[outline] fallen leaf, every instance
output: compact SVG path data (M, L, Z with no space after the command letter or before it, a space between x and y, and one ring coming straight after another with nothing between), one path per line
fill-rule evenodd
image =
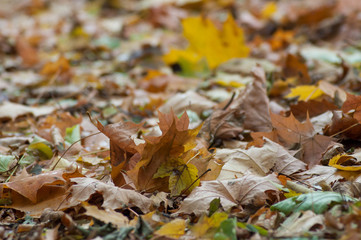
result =
M121 122L104 126L98 121L97 127L100 131L110 139L110 154L112 169L111 175L115 185L120 186L124 184L123 175L120 173L124 170L129 170L133 168L139 160L140 156L140 152L144 146L142 144L138 145L134 142L135 135L139 130L142 124L137 124L130 122Z
M20 179L6 183L2 183L3 187L9 188L27 198L32 202L35 203L38 201L38 192L42 187L47 186L53 186L55 187L59 185L64 185L65 181L62 176L64 172L60 171L51 171L53 172L44 173L34 176L29 175Z
M57 73L59 74L61 73L68 72L70 69L70 65L69 60L62 56L60 57L59 57L57 61L51 62L46 63L43 67L40 72L40 74L48 76L52 76Z
M291 113L289 117L285 117L275 114L271 113L271 118L272 124L276 131L272 132L266 133L256 133L252 134L252 137L259 138L263 135L273 137L272 141L278 141L277 139L278 137L280 143L290 148L298 144L302 146L303 154L301 160L308 164L308 166L312 167L317 164L321 161L322 154L332 142L331 137L316 134L312 124L308 117L304 123L299 122ZM256 139L256 142L263 142L259 139Z
M3 102L0 106L0 120L10 120L14 121L17 117L23 116L29 114L31 114L36 117L49 114L53 112L55 108L51 106L47 106L31 107L20 104L15 103L6 101L7 102Z
M353 159L355 158L351 155L343 154L339 154L330 159L329 163L328 165L335 168L346 171L361 171L361 166L359 165L354 165L348 166L342 165L342 164L351 159Z
M298 78L300 83L303 84L310 84L311 82L307 67L301 60L300 58L294 55L290 54L288 54L285 59L284 67L283 69L283 73L286 78L289 77L296 77Z
M173 159L178 159L196 146L196 137L201 126L195 129L188 129L189 123L188 115L185 112L179 120L173 113L165 114L158 112L159 118L159 126L162 132L162 136L156 137L146 137L144 138L146 142L142 151L140 160L135 167L127 172L127 175L132 179L138 190L150 191L155 189L164 188L164 181L162 182L159 178L155 179L154 176L161 165ZM186 164L186 160L183 158L184 164ZM175 165L174 168L179 167Z
M193 213L199 215L207 212L211 201L216 198L220 198L221 205L226 211L235 206L252 204L255 206L262 206L266 200L271 199L270 196L276 196L279 192L277 188L271 182L279 183L279 181L275 175L271 174L264 177L260 177L252 175L247 175L233 180L209 181L202 182L200 187L195 188L192 192L183 202L177 213L185 213L189 214Z
M285 237L296 236L300 235L305 232L310 232L312 228L316 225L316 226L323 225L325 220L324 221L324 216L315 213L309 210L302 212L297 212L288 217L283 223L275 232L275 236L280 237Z
M273 14L277 11L277 6L276 2L270 1L272 2L268 2L263 8L261 12L261 14L262 18L267 19L271 18Z
M182 193L182 191L189 187L188 192L191 192L195 187L199 185L198 173L198 169L192 164L185 164L186 161L182 159L177 159L173 160L169 160L165 162L159 167L157 171L152 178L160 178L169 177L169 190L171 190L171 195L176 196Z
M361 122L361 96L357 96L350 94L347 93L347 98L345 102L343 103L342 108L341 108L344 113L347 114L351 113L353 117L354 118L359 122Z
M183 20L182 23L184 34L190 44L189 48L185 50L171 50L168 54L164 56L164 59L167 64L171 64L176 63L179 59L184 58L191 62L196 63L200 61L203 56L206 59L210 68L215 68L220 64L232 58L241 57L246 57L249 51L248 47L245 46L243 34L243 30L238 26L230 14L225 22L224 22L222 30L217 29L211 20L200 17L190 17Z
M290 110L295 117L299 120L301 121L306 120L308 114L310 118L321 114L327 111L340 109L334 104L324 99L321 101L312 100L306 101L298 101L297 104L293 105L290 106Z
M175 219L168 223L167 223L164 225L158 230L154 232L155 235L178 239L179 238L185 234L186 222L185 220L181 219Z
M289 98L299 97L298 98L298 100L301 101L306 101L316 99L323 95L324 94L322 90L320 90L317 86L311 85L302 85L291 88L291 92L287 95L284 97Z
M18 37L16 40L16 50L22 59L24 65L27 66L32 66L40 62L37 50L23 37Z
M264 139L265 143L262 147L252 147L246 150L238 149L221 149L217 150L215 157L220 159L225 163L217 179L221 180L237 178L241 177L249 173L260 177L265 176L272 170L278 173L281 173L289 176L297 172L300 172L306 170L306 164L290 155L282 146L268 139Z
M227 214L223 212L216 212L209 217L206 215L202 215L202 216L195 225L191 227L191 231L193 235L197 238L205 237L207 233L207 235L212 234L211 230L219 227L221 223L222 222L228 218L228 214Z
M190 90L184 93L178 93L169 98L166 103L161 106L158 110L163 113L169 113L172 111L177 115L181 114L185 111L187 110L191 110L195 112L199 115L201 115L203 111L211 109L215 106L215 103L193 91Z
M287 214L294 212L302 211L311 210L317 214L320 214L324 212L329 208L331 203L337 203L339 204L345 201L355 201L355 199L348 196L344 196L339 193L333 192L314 192L310 193L304 194L298 196L292 197L275 204L271 206L271 210L277 210Z
M65 201L62 207L64 207L68 205L73 206L89 199L91 195L97 192L103 195L104 201L102 207L110 209L122 209L126 205L130 207L134 206L138 207L145 213L149 212L152 202L151 200L147 198L133 190L123 189L110 184L110 183L107 184L95 179L81 177L83 178L72 178L71 182L77 183L68 190L71 192L71 197Z
M83 214L85 215L93 217L105 223L111 223L119 228L123 227L128 226L129 221L127 217L120 213L115 211L112 209L106 209L102 210L100 209L96 206L87 204L88 203L83 203L82 206L87 211Z

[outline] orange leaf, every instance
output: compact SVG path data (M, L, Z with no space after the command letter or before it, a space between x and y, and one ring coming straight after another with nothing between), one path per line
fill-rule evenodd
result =
M45 173L34 176L28 175L24 177L20 178L16 178L15 181L3 184L2 185L13 190L18 193L27 198L32 202L35 203L38 201L38 192L43 186L56 185L61 184L61 185L65 184L65 180L62 175L64 173L61 171L54 171L46 173Z
M53 62L49 62L44 65L40 73L43 75L51 76L59 72L60 73L68 72L70 70L70 66L69 62L65 57L61 56L57 61Z
M354 118L359 122L361 122L361 96L357 96L347 93L347 98L342 107L342 111L347 114L348 113L353 112L353 118Z
M20 37L18 37L16 41L16 49L18 53L22 59L24 65L28 66L32 66L38 63L39 61L38 53L37 53L36 49L32 47L28 41L24 38Z

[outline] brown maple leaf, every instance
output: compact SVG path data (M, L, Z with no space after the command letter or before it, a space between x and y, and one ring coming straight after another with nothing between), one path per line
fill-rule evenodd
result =
M157 189L167 189L168 182L166 178L157 179L153 179L154 174L157 172L161 164L172 159L177 159L183 154L191 150L197 145L196 140L197 135L201 126L195 129L188 129L189 123L188 115L185 112L179 120L173 112L169 114L164 114L158 111L159 117L159 126L162 132L162 135L158 137L146 137L144 138L146 142L142 151L140 160L139 161L134 168L127 172L127 174L133 181L138 190L144 190L149 191Z
M354 118L359 122L361 122L361 96L357 96L347 93L347 98L343 105L342 106L342 111L347 114L350 113L352 113Z
M271 118L272 124L274 128L273 132L261 133L262 132L254 133L251 135L254 139L254 145L259 146L263 141L262 137L271 137L270 139L283 145L289 148L298 149L302 151L302 155L301 160L306 163L307 163L310 168L319 163L323 153L332 142L332 140L330 137L317 134L314 129L309 117L307 117L304 123L299 122L292 114L288 117L284 117L276 114L271 113Z
M137 145L132 137L135 134L140 130L141 124L136 124L132 122L121 122L104 126L98 121L97 124L97 128L105 135L110 139L110 155L112 170L111 175L114 183L118 186L125 184L125 180L123 176L122 172L132 169L140 159L140 153L144 145L142 144Z

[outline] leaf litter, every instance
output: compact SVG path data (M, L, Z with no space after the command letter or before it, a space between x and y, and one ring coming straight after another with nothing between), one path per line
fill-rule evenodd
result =
M360 159L361 109L360 88L361 67L359 4L354 1L236 1L209 1L205 0L159 1L152 0L132 1L57 1L39 0L33 1L0 2L0 24L3 30L0 39L2 65L0 69L0 197L1 213L0 239L270 239L274 238L357 239L360 233L361 164Z

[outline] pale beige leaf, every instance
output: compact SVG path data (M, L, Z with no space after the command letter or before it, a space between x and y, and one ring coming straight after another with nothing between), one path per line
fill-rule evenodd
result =
M115 211L111 209L106 209L102 210L97 207L97 206L86 204L82 206L85 208L86 212L84 213L85 215L93 217L105 223L111 223L120 228L123 227L127 226L129 222L128 218L126 217L122 214Z
M31 107L15 103L9 102L4 102L0 107L0 119L2 119L15 120L17 117L27 115L27 114L31 114L36 117L49 114L53 112L56 108L51 106Z
M318 225L323 225L324 223L324 216L319 214L318 215L313 212L314 211L309 210L308 211L302 212L296 212L286 219L282 224L276 231L275 236L280 237L292 237L301 235L306 232L310 231L313 226Z
M235 149L218 149L216 153L215 157L221 159L225 164L222 168L220 175L217 179L219 180L232 179L244 176L249 173L259 176L264 176L272 170L278 173L282 173L287 175L291 175L294 173L306 170L306 164L294 157L280 145L270 140L265 138L265 144L261 147L252 147L247 150L243 150L239 148Z
M70 198L67 202L71 203L76 202L80 203L80 202L88 200L91 195L97 192L103 195L104 201L101 207L112 209L118 209L122 208L126 205L131 207L135 206L140 208L144 213L149 212L149 209L152 203L152 201L139 193L133 190L123 189L115 186L110 183L105 183L95 179L89 178L72 178L71 181L77 183L70 188L72 194Z
M214 181L203 181L201 186L194 189L190 195L185 199L177 213L193 213L197 215L202 213L206 213L210 203L214 198L219 198L223 207L226 211L235 206L251 204L255 206L261 206L269 199L270 199L268 194L278 195L279 191L272 182L279 183L279 181L273 173L265 177L260 177L253 175L247 175L241 178L232 180Z

